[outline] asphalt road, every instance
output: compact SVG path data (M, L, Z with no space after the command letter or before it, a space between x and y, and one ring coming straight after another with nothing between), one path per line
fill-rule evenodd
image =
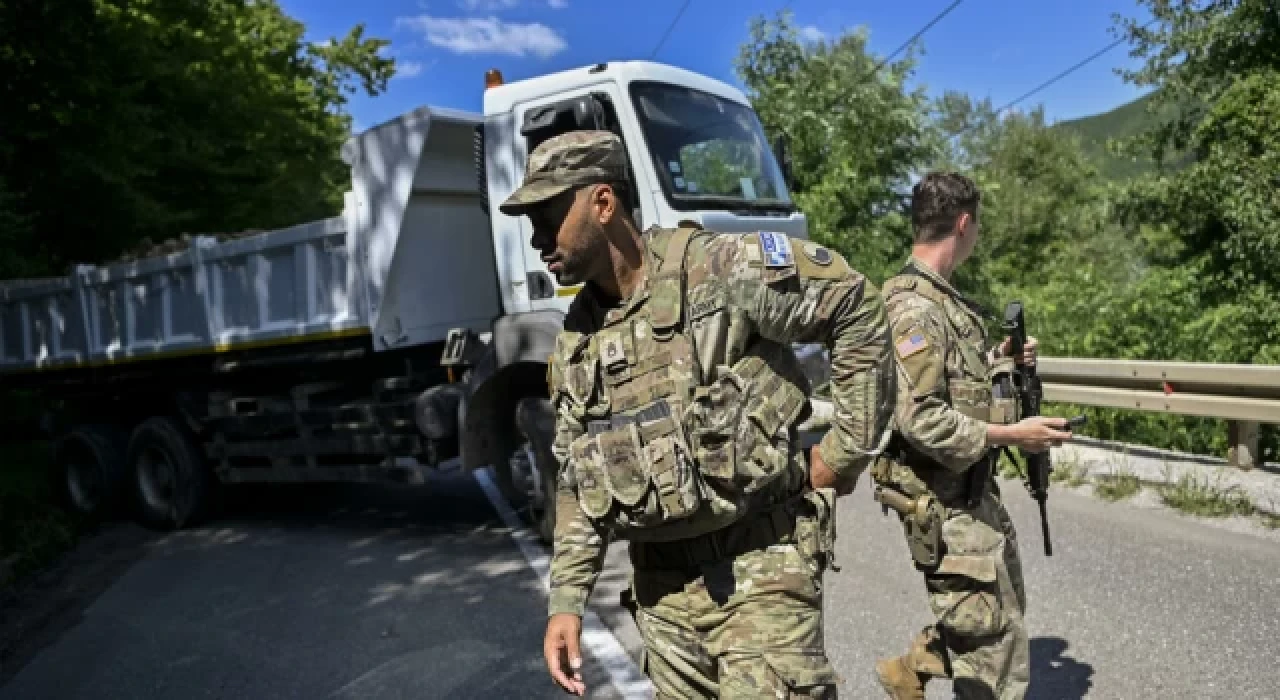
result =
M64 623L19 661L25 665L0 675L0 700L99 698L557 698L539 658L545 599L539 578L474 479L456 474L421 490L364 488L269 492L208 528L146 540L99 585L79 585L83 600L68 599ZM1280 540L1211 527L1177 515L1055 490L1051 506L1055 556L1043 557L1035 504L1013 483L1005 488L1020 536L1029 593L1033 664L1031 698L1280 698L1280 612ZM913 632L929 621L923 591L907 560L896 519L881 516L862 486L840 509L839 562L844 570L827 576L828 648L843 680L842 697L879 698L870 670L876 657L899 653ZM615 601L626 579L625 558L616 546L593 604L625 650L639 652L634 629ZM590 659L586 675L595 697L617 697L599 659ZM928 698L949 698L946 684L934 684ZM292 505L282 510L277 493L285 493Z
M1280 606L1280 540L1205 525L1176 513L1102 501L1054 487L1049 507L1053 557L1044 557L1037 506L1016 481L1003 487L1018 534L1028 592L1027 620L1032 656L1030 698L1039 700L1110 699L1193 699L1280 698ZM845 501L840 510L841 573L828 576L828 642L837 670L846 675L849 697L874 698L878 690L869 672L878 656L901 653L913 632L929 622L924 593L909 564L898 525L861 499ZM931 684L928 698L949 698L944 684Z
M422 489L317 488L264 490L213 526L146 541L130 566L77 614L75 620L0 689L2 700L231 699L564 698L545 673L540 650L546 616L542 586L472 477L458 474ZM585 672L593 687L607 687L606 676L593 660Z

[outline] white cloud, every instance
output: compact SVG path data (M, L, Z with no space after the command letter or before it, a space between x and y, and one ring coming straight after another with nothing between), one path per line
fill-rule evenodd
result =
M564 9L568 7L568 0L548 0L548 4L550 8L555 9Z
M395 78L412 78L418 76L424 71L425 67L423 63L415 61L397 61Z
M568 44L556 31L540 23L507 23L494 17L482 18L439 18L426 15L413 17L401 17L396 19L396 26L422 33L428 43L460 54L478 54L495 53L523 57L530 54L546 59L566 49Z
M826 33L815 26L810 25L800 29L798 33L800 39L807 42L819 42L824 41L827 37Z
M471 12L479 12L477 11L490 12L513 8L519 5L522 0L460 0L459 5L465 10Z

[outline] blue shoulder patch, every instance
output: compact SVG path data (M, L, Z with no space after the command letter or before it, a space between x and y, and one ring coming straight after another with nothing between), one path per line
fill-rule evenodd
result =
M790 267L794 265L794 257L788 237L782 233L762 231L758 233L765 266L772 268Z

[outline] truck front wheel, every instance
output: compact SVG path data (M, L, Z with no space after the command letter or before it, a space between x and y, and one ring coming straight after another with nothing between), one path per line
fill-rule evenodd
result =
M152 417L136 427L130 440L127 461L131 470L135 499L141 519L149 526L160 529L179 529L195 523L205 515L210 504L213 487L213 477L193 436L175 419L168 417Z

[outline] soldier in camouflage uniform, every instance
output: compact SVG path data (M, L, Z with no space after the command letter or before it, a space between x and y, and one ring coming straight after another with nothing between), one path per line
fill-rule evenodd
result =
M891 698L924 700L924 684L931 677L951 677L957 698L1021 699L1025 696L1029 673L1029 643L1023 623L1025 595L1014 527L1001 501L995 478L973 481L974 465L996 457L994 448L1007 444L1037 453L1070 437L1061 418L1033 417L1017 422L1016 398L993 398L992 383L1015 362L1034 363L1035 339L1029 339L1023 356L1011 359L1009 338L988 351L983 310L960 294L948 281L954 269L970 255L977 241L980 194L970 179L954 174L929 174L914 187L912 204L915 239L913 254L901 273L885 282L882 289L891 328L898 377L895 433L886 457L872 468L878 500L899 510L915 565L923 573L930 606L938 622L918 633L904 656L878 662L875 672Z
M549 367L549 389L558 420L553 450L560 464L545 657L554 681L573 694L586 693L579 671L581 616L602 568L609 538L629 541L632 611L645 644L645 668L660 698L836 697L836 676L825 651L823 633L823 573L833 560L836 496L847 492L888 442L895 379L888 347L888 330L878 290L828 249L776 233L717 234L689 225L640 233L626 212L626 154L620 139L605 131L579 131L548 140L531 153L524 183L503 205L504 212L530 216L534 244L561 285L584 284L568 313ZM797 443L797 426L807 418L809 387L791 345L823 341L831 350L835 425L805 458Z

